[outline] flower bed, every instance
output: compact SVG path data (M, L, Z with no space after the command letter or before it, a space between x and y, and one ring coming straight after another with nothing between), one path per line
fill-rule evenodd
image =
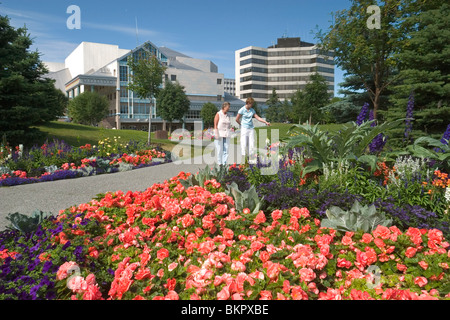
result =
M306 163L311 163L311 158L303 158L303 149L295 149L285 153L279 161L277 175L261 175L263 164L259 162L255 165L232 165L224 177L220 178L221 183L228 185L235 182L243 192L254 185L261 199L261 206L263 210L270 211L295 207L307 207L315 218L323 218L327 209L334 205L346 210L350 209L356 199L364 205L375 205L377 209L381 211L394 220L395 224L403 229L410 227L430 229L435 228L441 230L446 237L450 237L450 217L447 212L450 207L450 180L448 174L431 168L431 164L423 160L410 158L400 158L391 166L379 162L377 169L371 172L370 168L366 168L348 164L344 168L328 167L324 168L323 173L317 172L308 173L302 178L302 172Z
M171 161L164 151L149 148L141 143L131 142L125 144L119 143L118 137L113 140L107 139L99 141L99 146L86 145L76 148L70 146L61 141L56 140L51 143L46 143L40 147L35 147L25 152L19 147L5 158L0 168L0 186L9 186L65 179L131 170L163 163Z
M390 228L379 226L372 232L343 232L321 227L321 220L313 217L307 208L294 207L284 210L260 211L253 214L247 209L237 213L233 199L224 192L224 187L215 180L208 180L201 186L183 187L179 180L189 176L181 172L177 177L151 187L143 192L109 193L90 202L60 212L56 219L48 219L34 234L22 235L12 231L0 234L0 299L162 299L220 300L265 299L450 299L449 244L440 230L411 228L403 231L394 226Z

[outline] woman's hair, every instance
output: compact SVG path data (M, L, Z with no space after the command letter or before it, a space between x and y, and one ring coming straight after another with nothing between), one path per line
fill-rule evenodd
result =
M222 110L223 109L227 106L230 106L230 103L228 102L224 102L222 106Z
M249 97L248 99L247 97L246 104L249 104L253 106L255 101L253 98Z

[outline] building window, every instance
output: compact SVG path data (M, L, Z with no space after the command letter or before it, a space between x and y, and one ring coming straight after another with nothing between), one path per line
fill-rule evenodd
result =
M252 90L250 89L259 90L268 90L268 86L266 85L252 84L247 85L241 86L241 90Z
M242 66L248 64L257 64L266 65L269 63L265 60L254 58L249 58L251 59L246 59L241 61L240 64Z
M133 112L134 114L147 115L150 113L150 108L149 104L141 103L135 103L133 107Z
M268 99L268 94L258 93L247 93L245 94L241 94L241 99L245 99L251 97L257 99L255 98L262 99Z
M217 79L217 84L220 85L222 84L222 79Z
M171 81L176 81L177 80L177 76L175 75L171 75Z
M123 114L128 114L128 105L126 104L121 104L120 109L120 113Z
M128 89L125 87L121 87L120 92L120 97L124 98L128 98Z
M252 81L258 81L267 82L267 77L260 76L254 75L249 75L251 76L242 77L240 78L241 82Z
M240 53L240 56L241 58L246 56L249 55L256 55L263 56L267 57L268 56L268 52L259 50L252 49L254 50L248 50Z
M128 80L128 67L126 66L120 66L120 81L127 82Z
M268 73L268 69L266 68L250 67L239 70L241 75L242 74L243 74L251 72L266 73Z
M200 112L199 110L189 110L185 117L186 120L196 120L201 119Z

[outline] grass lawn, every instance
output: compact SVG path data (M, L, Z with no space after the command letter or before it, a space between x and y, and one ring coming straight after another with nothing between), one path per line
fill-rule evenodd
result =
M86 144L97 145L99 140L109 138L120 137L120 141L125 143L131 140L147 142L148 132L133 130L114 130L88 126L58 121L54 121L46 125L37 127L40 130L48 134L48 139L51 140L55 138L59 140L63 140L69 144L78 147ZM255 129L256 133L256 141L259 141L259 135L263 130L267 130L267 138L271 139L272 135L272 130L279 130L279 138L282 139L289 137L288 131L292 128L293 124L277 123L272 123L270 127L266 126L260 127ZM166 150L171 151L177 143L169 140L158 140L154 138L154 133L152 133L152 144L158 145ZM326 131L338 131L342 126L342 124L325 124L318 127ZM239 136L232 140L232 143L239 144L241 139ZM191 155L194 155L194 146L191 150ZM263 143L265 144L265 138ZM259 142L257 143L259 148Z
M266 129L266 134L268 139L272 139L272 130L278 130L279 139L282 140L289 137L288 131L294 126L294 124L276 123L272 123L270 127L266 126L255 128L256 137L256 141L259 148L259 137L262 132ZM332 132L340 130L343 124L323 124L318 126L320 130ZM239 136L232 140L233 143L238 144L240 143L240 138ZM263 143L265 146L265 137Z
M62 140L71 145L77 147L82 146L86 144L97 145L99 141L108 138L120 137L119 141L126 143L131 140L147 142L148 132L133 130L114 130L88 126L71 123L55 121L46 125L36 127L40 130L47 133L49 140L55 139ZM152 144L158 145L166 150L171 151L177 143L169 140L159 140L154 138L154 133L152 133ZM194 146L190 154L194 155Z

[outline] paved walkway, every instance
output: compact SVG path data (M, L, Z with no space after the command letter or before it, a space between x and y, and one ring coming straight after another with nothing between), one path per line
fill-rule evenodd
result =
M124 192L130 191L143 191L155 183L162 182L175 176L181 171L195 173L204 168L209 162L207 158L197 157L186 161L180 161L124 172L48 182L0 188L0 230L3 230L10 222L4 218L9 214L17 212L29 215L35 210L40 210L46 212L51 212L56 216L61 209L66 209L72 206L88 202L99 193L103 193L120 190ZM240 162L240 154L236 145L231 145L229 163Z

